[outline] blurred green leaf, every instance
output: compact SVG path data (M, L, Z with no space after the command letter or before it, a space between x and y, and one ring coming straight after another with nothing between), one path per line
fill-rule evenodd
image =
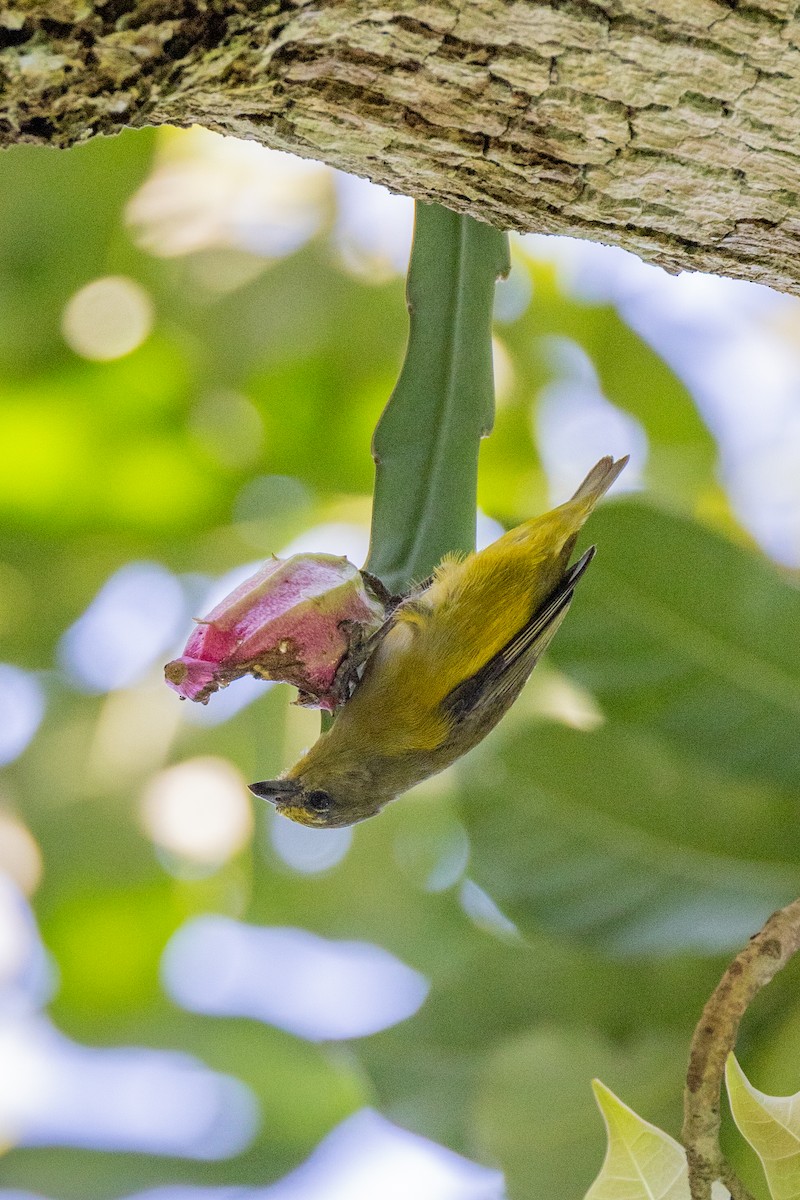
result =
M441 948L441 963L430 971L431 993L423 1008L407 1022L357 1043L358 1056L369 1075L382 1110L398 1122L470 1156L485 1157L485 1148L477 1139L473 1098L480 1093L482 1073L501 1045L537 1026L586 1029L623 1043L645 1030L688 1042L696 1013L717 981L722 964L675 956L665 960L613 961L565 939L532 934L524 940L502 941L468 926L460 934L461 954L453 962L454 939ZM529 1129L524 1145L529 1147L532 1133Z
M653 1114L659 1125L676 1127L680 1118L680 1102L685 1046L681 1038L663 1034L615 1044L589 1030L567 1030L552 1024L507 1041L487 1063L476 1105L477 1132L486 1152L499 1162L506 1175L509 1200L538 1200L542 1197L580 1196L590 1184L603 1157L604 1140L588 1081L597 1076L611 1080L615 1090L629 1096L637 1109Z
M600 548L568 618L553 645L552 658L596 695L607 716L658 736L730 774L794 789L800 784L800 739L796 736L800 708L800 592L760 556L733 545L696 524L638 503L608 504L591 519L590 535Z
M473 841L471 871L507 915L524 929L540 927L577 936L608 950L626 953L667 953L682 947L708 953L735 947L798 890L796 822L787 789L800 762L795 731L800 692L800 652L791 632L800 620L800 594L763 561L691 523L636 504L609 505L591 522L600 550L553 649L553 657L596 694L609 719L607 725L587 734L545 724L512 743L492 742L475 753L464 790L465 820ZM503 744L500 761L490 748Z
M488 753L479 768L476 755L463 790L464 819L472 840L471 874L523 931L537 928L580 938L605 951L623 954L659 954L684 949L711 954L738 946L778 906L792 897L800 885L800 873L792 866L781 867L721 855L711 836L706 851L693 848L694 833L681 839L679 832L709 776L704 768L696 769L690 758L666 757L663 748L619 730L583 733L543 725L511 745L499 760ZM662 813L660 834L646 820L652 796ZM716 780L705 797L724 796L725 785ZM674 807L675 819L671 829L665 815Z

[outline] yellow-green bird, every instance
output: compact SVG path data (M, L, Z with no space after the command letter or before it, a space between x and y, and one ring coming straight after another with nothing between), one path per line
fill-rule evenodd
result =
M511 530L483 550L463 558L446 558L437 568L429 586L401 601L380 631L355 693L339 711L334 724L282 778L253 784L250 790L275 804L280 813L302 824L317 827L347 826L378 813L391 799L451 764L483 739L511 706L566 615L576 585L595 553L593 546L571 567L567 565L583 523L628 462L627 456L616 461L609 457L601 458L568 502Z

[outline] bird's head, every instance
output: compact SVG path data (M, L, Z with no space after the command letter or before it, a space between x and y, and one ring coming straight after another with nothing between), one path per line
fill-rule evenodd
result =
M250 784L250 791L255 795L275 805L277 812L302 825L319 828L334 828L348 826L376 814L394 796L378 789L361 775L354 774L337 777L328 776L323 780L305 777L301 774Z

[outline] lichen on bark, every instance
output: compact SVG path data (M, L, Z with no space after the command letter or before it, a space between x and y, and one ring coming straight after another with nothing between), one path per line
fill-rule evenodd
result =
M758 0L741 7L722 0L397 0L380 5L353 0L12 0L0 11L0 145L34 141L62 147L127 127L193 123L319 159L423 200L435 200L504 228L571 234L626 247L672 270L695 268L763 282L800 293L800 21L790 0Z

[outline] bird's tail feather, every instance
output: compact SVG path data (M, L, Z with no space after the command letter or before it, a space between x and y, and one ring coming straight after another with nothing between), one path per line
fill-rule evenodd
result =
M619 475L630 459L627 455L616 461L609 456L604 457L592 468L574 494L569 503L582 500L588 502L591 509L610 487Z

